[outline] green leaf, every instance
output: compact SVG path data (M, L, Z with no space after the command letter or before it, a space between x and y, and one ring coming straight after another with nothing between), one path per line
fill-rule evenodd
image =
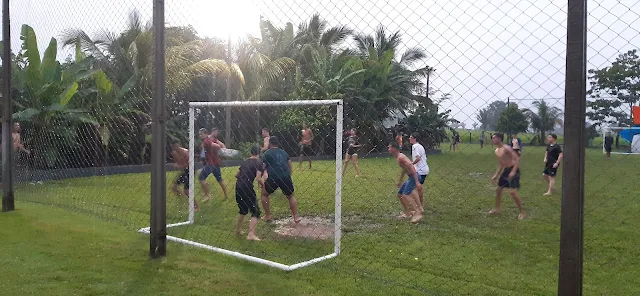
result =
M24 110L17 112L12 115L14 119L24 121L31 121L33 117L41 113L43 111L38 109L33 108L29 108Z
M40 70L43 76L43 83L52 83L56 75L57 69L59 66L59 62L56 60L57 56L57 42L55 38L51 38L48 46L45 51L42 61L41 68Z
M21 29L21 34L20 38L22 41L22 49L27 60L28 64L26 67L27 76L25 81L28 87L29 87L33 90L39 89L43 83L42 82L42 74L40 70L41 63L36 36L33 28L27 25L23 25Z
M66 106L77 91L79 86L77 82L74 82L66 88L60 95L59 97L60 101L60 105L65 106Z
M118 92L117 97L120 98L122 97L132 89L136 85L139 80L140 76L140 72L136 71L127 81Z
M103 94L107 94L111 92L112 87L112 83L108 78L104 72L100 70L100 71L95 72L93 76L98 90Z

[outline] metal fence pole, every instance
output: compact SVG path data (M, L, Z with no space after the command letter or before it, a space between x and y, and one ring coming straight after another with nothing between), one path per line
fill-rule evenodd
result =
M154 59L153 88L153 110L152 133L151 166L152 164L151 179L151 202L150 245L150 257L155 258L166 256L166 182L165 167L166 153L165 98L165 32L164 23L165 19L164 10L164 0L154 0L153 9L153 30L155 47Z
M2 208L2 212L13 211L15 208L13 186L13 149L12 130L11 81L11 62L10 21L9 0L3 0L2 22L3 28L3 51L2 56L3 66L2 77L3 81L2 90L3 105L2 142Z
M587 9L586 0L568 0L567 43L566 64L565 111L565 131L564 162L561 219L561 227L559 267L558 295L582 295L583 261L583 220L584 198L585 146L586 80L586 51Z

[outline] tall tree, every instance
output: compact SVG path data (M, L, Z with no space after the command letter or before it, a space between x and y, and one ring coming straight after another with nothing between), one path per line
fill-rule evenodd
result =
M517 104L511 103L502 113L497 123L496 130L502 132L509 134L526 132L529 124L525 111L520 109Z
M507 103L503 101L497 100L491 103L486 107L480 110L476 116L476 118L480 123L481 129L486 130L495 130L499 119L504 110L507 109Z
M532 104L538 111L526 110L525 112L530 119L531 127L537 134L531 142L538 142L538 144L544 144L546 133L554 130L558 126L562 126L563 122L561 118L562 114L562 110L556 107L548 105L545 100L541 100L535 101Z
M588 118L593 121L596 126L607 124L618 126L628 126L632 125L631 109L640 102L640 58L636 49L635 49L619 55L611 66L600 69L593 69L589 70L589 77L591 89L588 92L592 99L588 104L589 111L587 113Z

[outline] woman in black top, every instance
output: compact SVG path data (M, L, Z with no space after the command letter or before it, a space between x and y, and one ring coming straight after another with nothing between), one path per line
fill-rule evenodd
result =
M348 166L349 161L351 160L353 165L356 172L356 177L360 177L360 172L358 164L358 151L361 146L358 141L357 132L355 128L352 128L348 133L347 143L347 147L344 161L342 175L344 175Z

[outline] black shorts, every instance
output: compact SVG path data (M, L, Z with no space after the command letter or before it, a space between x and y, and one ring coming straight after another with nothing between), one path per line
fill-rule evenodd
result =
M294 192L294 186L291 177L276 178L272 178L269 176L265 183L265 188L266 192L270 195L276 191L277 189L281 189L282 193L286 196L291 196Z
M179 175L175 182L175 184L183 184L185 190L189 189L189 169L187 168L185 168L182 173L182 174Z
M346 154L351 155L359 154L358 153L359 148L358 150L358 148L348 147L346 153Z
M509 167L504 169L501 176L500 177L498 182L498 186L501 188L505 188L518 189L520 188L520 172L519 167L517 170L514 177L511 179L509 179L509 175L512 171L513 167Z
M605 152L610 153L612 152L612 147L610 146L605 146Z
M261 214L259 206L257 202L256 194L254 190L253 184L236 183L236 202L239 209L239 215L246 215L250 212L252 217L260 218Z
M554 163L547 163L543 172L544 175L555 177L557 173L557 168L553 168Z
M300 154L300 155L305 156L313 156L314 154L313 150L311 146L312 145L301 145Z

